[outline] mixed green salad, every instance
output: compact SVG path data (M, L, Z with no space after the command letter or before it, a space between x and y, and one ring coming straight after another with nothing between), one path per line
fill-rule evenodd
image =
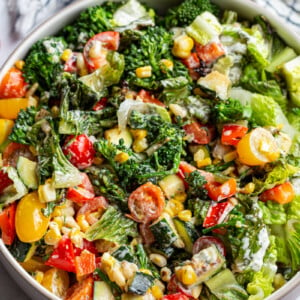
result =
M264 299L282 286L296 274L300 265L300 56L281 39L262 15L250 21L241 19L235 11L222 11L208 0L186 0L167 11L165 16L159 16L153 9L134 0L123 2L107 2L87 9L55 36L46 37L34 44L23 61L17 61L4 76L0 85L0 208L0 224L2 239L18 262L43 286L57 296L69 300L119 300Z

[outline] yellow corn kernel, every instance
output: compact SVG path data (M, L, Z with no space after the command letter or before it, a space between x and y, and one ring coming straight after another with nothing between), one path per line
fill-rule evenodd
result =
M139 140L145 138L147 135L147 130L143 129L131 129L130 132L132 135L134 139L138 139Z
M66 62L70 57L72 54L72 50L70 49L65 49L61 55L60 59L61 57L61 61L62 60Z
M173 61L172 61L168 59L162 59L160 62L162 71L164 72L166 70L173 70L174 65Z
M189 210L184 210L178 213L178 218L183 221L187 222L191 220L192 216L192 212Z
M188 265L181 267L175 271L176 276L179 281L186 285L191 285L195 283L197 279L197 276L194 270L191 265Z
M132 147L134 151L134 152L139 153L140 153L147 149L148 147L149 146L146 138L141 138L143 139L138 139L134 140Z
M152 67L150 66L143 66L145 67L140 67L135 70L136 74L137 77L140 78L148 78L152 76Z
M152 262L159 267L161 267L161 268L166 266L167 265L167 261L165 257L162 255L154 253L151 253L149 257Z
M33 276L34 279L39 283L41 283L44 277L44 273L40 271L36 271Z
M246 194L250 194L254 192L255 188L255 184L252 182L251 182L247 184L239 191L242 193Z
M225 154L223 158L225 162L229 162L235 160L237 157L237 153L236 151L232 151L230 152Z
M212 164L212 161L210 157L208 157L204 159L199 161L196 161L196 164L198 168L210 165Z
M141 269L138 271L146 274L151 275L152 275L152 272L148 269Z
M22 70L25 64L26 63L22 60L19 60L15 62L15 65L17 69Z
M85 215L81 214L77 216L76 220L82 231L85 232L90 226L86 219Z
M170 200L169 200L166 206L165 210L171 217L177 216L180 211L184 210L184 204L176 200L172 199Z
M96 165L101 165L104 161L105 160L101 157L95 157L93 160L93 164Z
M151 292L155 299L161 299L163 297L163 293L160 287L156 285L153 285L151 288Z
M192 38L191 38L186 35L179 35L174 41L172 52L175 57L184 58L182 59L189 57L194 46L194 42Z
M107 272L108 270L112 269L112 268L116 262L115 258L111 256L108 252L105 252L102 257L101 262L101 268L105 271Z
M177 201L183 203L186 201L187 197L187 193L183 192L179 192L181 193L176 194L172 199Z
M78 248L82 248L83 246L83 235L84 235L79 229L73 228L71 231L70 238L73 244Z
M55 245L59 242L62 237L59 229L57 225L57 228L50 228L47 232L44 237L45 244L50 245L56 246Z
M118 154L117 154L114 159L116 162L122 163L126 162L129 158L129 155L127 153L123 152L122 152Z
M56 223L60 230L63 226L64 224L64 217L62 216L58 217L54 217L52 222Z

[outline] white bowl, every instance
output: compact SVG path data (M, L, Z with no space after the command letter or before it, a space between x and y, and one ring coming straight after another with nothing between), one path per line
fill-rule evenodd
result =
M33 43L46 36L55 34L64 26L76 18L81 11L90 6L103 3L103 0L79 0L65 8L42 24L27 37L9 57L0 71L0 81L9 68L18 60L24 58ZM234 10L238 12L240 16L249 19L257 15L265 15L272 25L287 44L296 50L300 55L300 37L292 31L292 29L271 12L249 0L211 0L222 8ZM59 300L59 298L55 296L40 285L20 266L10 253L2 241L0 239L0 260L17 283L22 287L24 291L31 299L44 300L48 299ZM277 291L268 297L267 300L276 300L280 299L295 288L300 284L300 273L298 272L290 281ZM154 0L142 0L160 12L164 12L169 7L182 2L177 0L166 0L162 1Z

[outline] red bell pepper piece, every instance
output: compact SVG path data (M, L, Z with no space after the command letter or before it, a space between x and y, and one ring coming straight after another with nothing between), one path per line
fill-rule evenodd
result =
M1 236L4 243L4 244L8 245L12 245L13 242L15 238L16 233L15 228L15 219L16 207L16 203L12 203L12 204L4 209L0 214L0 228L2 232L2 236Z
M224 199L228 198L232 196L236 193L237 189L237 184L235 179L234 178L230 178L230 179L223 183L223 184L216 182L211 182L206 185L206 188L208 192L208 196L213 200L216 201L220 201Z
M248 127L246 126L235 124L226 124L228 125L224 125L222 131L221 140L222 144L236 146L242 137L245 136L248 130Z
M9 178L7 173L5 172L3 171L5 170L0 170L0 194L3 193L4 189L10 185L13 184L13 181Z
M107 97L103 97L93 106L93 110L96 111L104 109L106 107L108 100L108 98Z
M141 89L137 95L144 103L150 103L155 104L159 106L165 107L165 104L163 103L159 100L154 97L150 92L143 89L142 90Z
M96 259L95 254L87 250L83 250L80 255L75 257L75 267L77 276L81 276L86 275L93 273L96 268Z

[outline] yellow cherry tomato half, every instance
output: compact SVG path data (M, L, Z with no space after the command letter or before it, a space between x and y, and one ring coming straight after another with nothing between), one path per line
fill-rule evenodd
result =
M11 132L14 125L14 122L12 120L4 119L0 119L0 146L8 137L8 136Z
M56 268L51 268L51 269L45 272L44 275L43 279L41 283L45 288L54 294L59 297L64 297L66 293L69 286L69 276L67 272Z
M261 127L259 127L254 129L249 133L244 136L237 145L237 151L239 159L242 163L251 166L255 166L262 165L266 163L272 162L278 159L280 155L280 150L276 141L272 134L267 130Z
M16 227L16 232L19 239L23 242L27 243L31 243L40 240L44 235L49 225L50 217L45 217L42 212L42 208L46 208L46 204L40 202L37 192L33 192L23 197L18 204L16 211L15 223Z

